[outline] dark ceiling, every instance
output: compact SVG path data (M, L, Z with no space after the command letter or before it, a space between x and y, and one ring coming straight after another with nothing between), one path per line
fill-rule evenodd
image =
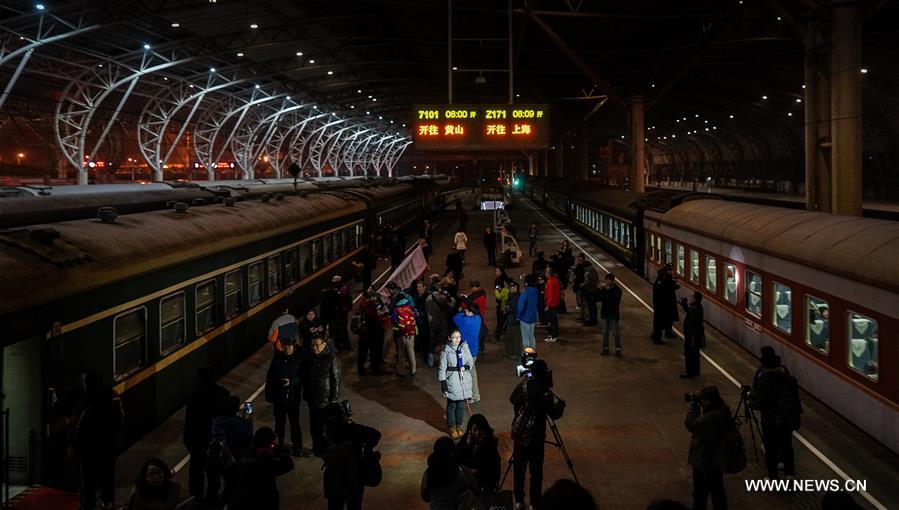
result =
M772 153L800 151L803 119L803 36L812 20L826 39L830 14L829 2L810 0L701 0L691 2L563 0L452 0L454 101L458 102L505 102L508 98L508 8L511 4L515 102L550 103L557 134L587 128L596 138L615 139L627 131L626 103L632 95L646 95L648 138L659 142L694 130L738 138L751 133L768 138ZM58 21L99 28L40 49L44 63L28 68L26 82L37 86L18 85L13 95L20 101L50 96L78 72L105 60L116 61L138 59L144 44L180 63L157 72L163 75L201 79L211 66L351 115L381 116L383 122L408 123L413 104L447 102L448 0L85 0L43 2ZM879 133L880 141L866 136L866 151L890 145L899 129L899 65L898 8L887 0L863 2L863 81L866 132ZM16 48L16 36L35 32L35 2L13 0L0 7L0 22L8 49ZM0 83L4 83L15 69L9 62L0 69ZM487 82L474 83L480 73Z

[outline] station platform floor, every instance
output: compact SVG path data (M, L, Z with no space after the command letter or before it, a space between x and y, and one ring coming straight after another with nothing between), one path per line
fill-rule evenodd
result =
M688 407L682 395L714 383L732 409L739 399L739 382L749 382L758 364L753 356L708 326L701 378L688 380L678 378L683 366L681 339L667 340L665 345L651 344L650 284L522 197L516 197L510 216L522 240L530 222L537 222L541 231L539 249L550 254L567 238L576 252L585 251L601 273L612 270L625 288L622 310L623 357L600 356L601 328L581 326L575 319L575 299L570 290L565 293L570 313L560 316L560 340L556 343L541 342L547 330L537 328L538 352L554 372L555 392L568 403L558 427L578 479L594 496L602 509L642 509L655 499L671 498L691 505L691 470L687 462L690 437L683 424ZM415 377L357 375L354 353L343 353L343 398L351 400L356 422L377 428L383 434L380 446L384 476L381 486L365 490L364 508L428 508L419 495L419 483L435 439L445 434L444 403L435 369L420 363ZM899 508L899 458L808 395L804 395L802 441L794 439L798 478L813 480L866 480L867 492L852 495L864 508ZM499 438L504 471L511 452L510 427L513 415L508 399L518 380L514 362L502 356L502 345L488 342L486 354L477 359L481 399L471 410L486 416ZM158 457L176 468L176 479L187 489L186 451L181 444L183 409L118 458L117 499L123 501L142 462L149 457ZM764 478L763 458L756 464L748 431L742 428L750 464L743 473L724 477L731 509L770 508L819 509L823 492L750 493L744 481ZM254 426L273 426L272 408L261 396L272 347L266 345L219 381L234 394L255 404ZM322 494L321 459L298 458L294 470L278 479L282 509L318 509L327 507ZM461 289L477 278L489 292L494 274L481 242L482 232L492 221L492 212L472 212L469 207L469 246ZM443 262L456 228L454 213L447 211L435 227L431 272L443 272ZM572 477L557 447L546 445L544 490L557 479ZM507 270L513 278L531 269L525 240L522 264ZM310 445L306 407L301 412L306 447ZM488 321L493 328L493 299L489 299ZM393 361L393 348L387 340L386 359ZM511 473L503 488L512 489Z

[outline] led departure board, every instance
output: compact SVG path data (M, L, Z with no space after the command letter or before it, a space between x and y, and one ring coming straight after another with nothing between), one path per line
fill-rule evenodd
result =
M451 105L420 105L414 111L414 132L415 148L423 150L440 150L455 149L468 150L541 149L548 148L549 136L549 109L547 105L476 105L455 104Z

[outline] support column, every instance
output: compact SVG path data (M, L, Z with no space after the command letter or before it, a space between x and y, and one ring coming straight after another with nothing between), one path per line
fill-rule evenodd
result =
M632 145L631 158L630 173L629 177L631 190L638 193L643 193L645 189L644 183L645 175L645 137L644 128L645 100L644 96L633 96L631 99L631 141Z
M831 97L832 178L831 183L832 213L859 216L862 212L862 148L861 95L861 9L858 1L841 1L832 5Z
M809 21L806 26L805 36L804 85L804 120L805 124L804 141L805 193L807 211L832 212L831 193L830 108L830 52L826 41L818 40L817 21Z

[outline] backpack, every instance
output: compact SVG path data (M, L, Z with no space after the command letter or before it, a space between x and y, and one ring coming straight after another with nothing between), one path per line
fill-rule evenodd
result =
M236 459L227 442L227 437L224 435L211 438L207 450L207 466L222 472L226 471L236 463Z
M737 424L735 420L728 416L726 421L726 425L718 449L716 462L718 466L724 473L733 474L739 473L747 466L747 460L743 440Z
M803 411L798 388L798 382L796 378L788 375L778 400L778 411L775 417L777 425L788 430L799 430L801 423L801 415Z
M551 401L546 407L546 412L547 416L553 420L559 420L563 416L566 405L566 402L550 393L547 393L547 395Z
M367 448L363 453L360 463L360 475L363 485L369 487L377 487L382 481L383 472L380 463L381 453Z

